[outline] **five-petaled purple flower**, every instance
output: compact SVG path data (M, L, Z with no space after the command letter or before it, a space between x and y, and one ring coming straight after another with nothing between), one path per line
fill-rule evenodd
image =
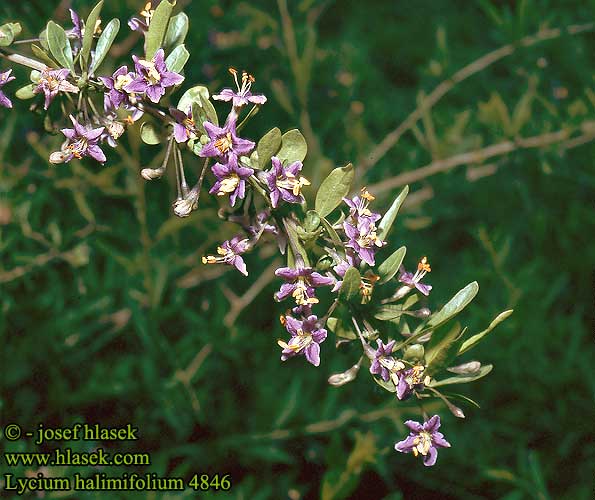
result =
M67 78L70 74L70 70L65 68L53 70L47 69L42 72L39 82L33 91L35 93L45 93L45 98L44 109L47 110L52 101L59 92L67 92L78 93L79 91L78 87L67 81Z
M80 159L84 157L89 156L101 163L105 162L106 158L98 143L105 128L103 127L93 129L89 126L82 125L72 116L70 116L74 128L70 129L62 129L61 131L68 140L67 146L63 148L61 152L53 154L50 158L61 160L55 162L68 162L74 158Z
M214 256L210 255L202 257L202 264L213 264L220 263L234 266L238 271L247 276L248 274L246 265L241 255L250 249L250 245L248 240L239 236L235 236L230 240L225 241L217 249L218 256Z
M374 353L374 357L372 360L371 365L369 370L371 374L378 375L386 382L391 378L391 372L404 368L404 364L401 362L394 359L391 355L396 341L393 340L384 345L381 339L377 339L377 348Z
M237 198L243 199L245 196L246 179L251 176L254 172L253 168L246 167L231 161L225 164L216 163L211 167L212 173L216 176L217 180L208 193L220 196L229 195L230 205L235 206Z
M0 73L0 88L7 83L15 79L15 77L11 75L12 69ZM12 108L12 103L10 99L0 90L0 106L8 108Z
M415 288L423 294L423 295L428 296L433 286L421 283L422 278L429 272L432 270L426 257L423 257L419 263L415 274L405 271L403 267L398 280L411 289Z
M268 99L263 95L256 95L251 92L251 87L255 80L253 76L244 71L242 73L242 83L241 88L237 77L238 71L233 68L229 68L229 72L233 75L237 88L237 92L236 92L229 88L223 89L218 95L213 95L213 99L227 102L233 100L233 108L238 108L248 104L249 103L261 105L265 103Z
M193 119L192 108L190 105L187 113L176 108L170 107L170 115L173 117L175 121L173 125L173 135L177 143L186 143L188 140L197 136L196 131L196 125Z
M111 77L99 77L99 78L108 90L106 96L110 101L103 104L108 107L118 108L122 105L131 105L130 94L125 89L135 78L136 76L134 72L129 72L127 66L123 65L115 71Z
M297 161L285 167L277 157L273 156L271 159L272 163L272 169L264 174L270 191L271 204L273 208L277 207L280 199L290 203L301 203L305 200L301 192L302 187L311 184L308 180L299 175L303 166L301 161Z
M424 375L425 367L422 365L416 365L409 369L398 371L398 380L396 393L399 400L403 400L408 398L414 390L421 390L424 386Z
M219 157L223 163L237 163L239 156L249 154L255 146L255 143L249 140L240 138L236 134L236 121L234 117L230 117L223 127L219 127L209 122L204 122L204 127L209 137L210 141L202 147L199 156L204 157Z
M406 439L395 444L395 449L402 453L408 453L412 452L416 458L420 454L424 457L423 462L425 466L433 466L436 462L438 453L437 448L450 447L450 443L446 441L442 433L438 431L441 425L439 416L435 415L422 424L411 420L406 421L405 424L410 430L410 434Z
M180 84L185 79L182 75L168 70L165 63L164 51L161 47L155 54L151 61L141 59L134 55L133 58L135 65L136 75L134 79L124 87L124 90L129 93L145 94L153 103L158 103L165 93L166 88Z
M295 300L297 305L306 305L318 303L318 299L315 296L315 287L326 286L334 284L334 278L326 277L316 272L311 268L296 263L296 268L291 268L287 267L276 269L275 275L282 278L287 282L282 285L279 291L275 293L275 300L280 301L291 295Z
M368 192L366 188L362 188L360 197L356 195L353 199L343 198L343 201L350 207L350 216L353 220L355 226L360 218L366 218L375 223L381 218L380 214L372 212L369 208L369 203L376 198Z
M382 247L385 243L376 235L376 227L372 219L366 217L358 219L356 227L346 220L343 224L345 233L349 240L346 246L353 248L364 261L372 267L375 263L375 257L376 247Z
M287 343L281 340L278 341L278 345L283 348L281 359L284 361L291 357L302 354L306 357L307 361L315 366L319 366L320 362L320 344L327 338L327 331L319 326L319 319L314 315L310 315L301 321L290 316L281 317L287 331L291 334L291 339Z

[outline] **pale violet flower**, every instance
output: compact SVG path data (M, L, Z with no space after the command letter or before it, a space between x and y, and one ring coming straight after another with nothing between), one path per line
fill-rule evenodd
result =
M236 85L237 91L227 88L222 90L219 94L213 95L213 99L226 102L233 101L234 108L238 108L248 104L249 103L261 105L265 103L267 99L264 95L260 95L252 94L251 89L252 84L255 80L253 76L244 71L242 73L242 85L239 84L237 75L238 71L233 68L229 68L229 72L233 75Z
M395 444L395 449L402 453L413 453L415 457L422 455L424 466L433 466L436 462L438 453L437 449L452 446L445 439L442 433L438 431L441 425L439 416L435 415L422 424L411 420L404 422L410 431L409 435L406 439Z

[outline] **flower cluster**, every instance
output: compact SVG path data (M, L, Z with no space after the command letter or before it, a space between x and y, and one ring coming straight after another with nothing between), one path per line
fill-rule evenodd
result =
M389 252L388 234L409 188L404 189L383 216L370 208L375 198L365 187L354 196L351 187L354 175L352 165L333 169L313 194L310 181L303 175L308 144L297 129L282 134L276 126L256 142L242 136L245 127L267 101L265 95L253 93L254 77L247 72L229 68L236 88L225 88L211 97L208 88L198 85L189 88L176 103L171 100L177 88L186 81L182 71L190 56L183 42L188 30L188 18L182 13L172 16L172 2L151 0L127 24L144 35L144 54L132 54L132 64L116 65L113 73L103 71L103 62L108 56L119 21L110 21L99 39L101 2L94 10L95 26L86 26L79 15L71 10L72 27L66 30L51 22L42 37L69 41L58 49L54 43L31 51L42 61L12 51L8 59L31 68L31 83L15 92L18 98L36 100L30 109L45 113L48 130L60 131L65 139L59 151L52 152L48 160L55 164L90 158L105 165L104 143L114 147L129 127L141 119L141 126L133 129L147 145L164 145L161 165L143 168L140 174L147 181L161 178L171 163L175 171L177 198L172 202L174 215L185 217L197 210L204 182L212 182L208 192L222 201L218 215L239 227L238 233L217 246L216 254L202 257L203 264L225 264L248 276L245 254L260 244L275 244L287 260L274 273L282 282L273 300L289 304L280 318L287 340L278 340L282 362L299 356L318 368L321 362L321 345L333 332L337 347L350 342L362 343L358 362L344 372L330 376L329 384L339 386L356 378L361 363L368 363L371 379L399 401L409 399L419 402L425 422L406 421L410 436L394 445L397 451L423 456L424 466L435 465L438 448L451 446L438 431L441 419L437 414L428 419L421 403L436 397L458 418L465 415L450 399L458 396L441 392L443 386L474 381L488 374L492 367L473 360L452 366L458 356L472 348L511 311L503 312L483 333L464 339L465 329L444 327L478 292L477 282L471 283L457 293L439 312L432 313L427 304L432 286L422 281L432 269L426 256L420 260L414 273L404 268L405 247ZM11 109L13 104L3 87L15 79L10 68L0 73L0 106ZM201 163L195 186L188 185L184 160L188 156ZM4 47L12 42L5 33L18 34L14 23L0 27ZM213 102L228 104L225 119L220 121ZM419 309L411 309L419 301L423 301Z

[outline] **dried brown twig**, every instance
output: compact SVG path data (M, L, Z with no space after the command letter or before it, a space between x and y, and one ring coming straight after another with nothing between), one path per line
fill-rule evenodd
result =
M541 42L558 38L566 34L575 35L595 30L595 23L580 24L561 28L542 29L538 33L524 37L515 44L508 44L488 53L464 67L449 78L440 83L401 124L386 136L380 143L373 147L369 154L361 161L356 170L357 176L361 177L381 159L396 145L404 133L412 128L423 116L426 111L431 108L443 97L458 84L475 74L485 69L491 65L512 54L520 47L526 48Z
M571 130L560 130L526 138L519 138L513 141L506 141L483 148L436 161L424 166L381 181L368 187L372 192L379 194L423 179L441 172L447 171L457 166L482 162L490 158L503 155L518 150L543 147L559 143L561 149L567 150L586 143L595 139L595 130L590 130L578 136L570 138Z

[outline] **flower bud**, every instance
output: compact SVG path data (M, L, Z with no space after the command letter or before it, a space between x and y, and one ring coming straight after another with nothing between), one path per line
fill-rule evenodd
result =
M360 366L358 363L344 372L331 375L328 380L329 384L336 387L344 385L354 380L359 372Z
M479 371L481 367L481 363L477 361L472 361L453 367L447 368L448 371L457 374L473 374Z
M53 164L60 164L65 162L67 156L64 152L60 151L56 151L56 152L51 153L49 157L49 162Z
M190 199L180 199L175 201L173 205L173 209L175 214L179 217L186 217L190 215L192 211L197 208L194 197Z
M149 181L161 178L164 172L162 169L145 168L141 170L141 175L144 179Z

